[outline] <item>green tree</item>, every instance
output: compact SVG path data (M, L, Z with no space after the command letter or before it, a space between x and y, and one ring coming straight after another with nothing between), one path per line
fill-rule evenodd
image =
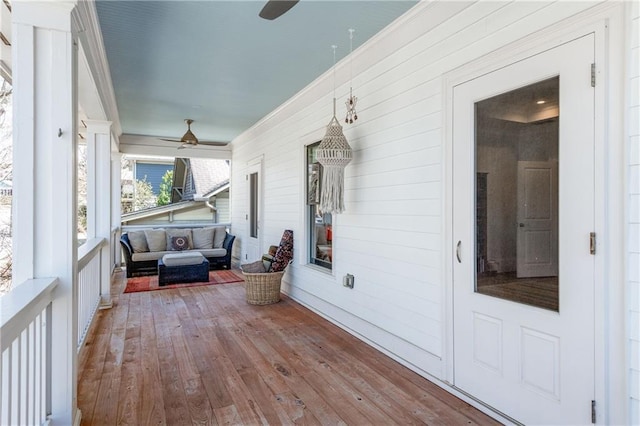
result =
M160 185L160 191L157 200L157 206L163 206L171 203L171 196L173 181L173 170L167 170L167 172L163 175L161 184Z
M0 181L10 183L12 178L12 86L0 76ZM0 296L11 289L12 267L12 219L11 214L12 196L0 196Z
M156 198L154 194L153 194L152 185L144 179L142 180L136 180L135 183L136 187L135 190L134 211L136 211L157 206L156 205Z
M131 192L131 196L126 198L124 196L121 201L122 209L122 214L149 208L156 206L156 197L153 193L151 184L144 179L142 180L136 180L132 183L136 186Z

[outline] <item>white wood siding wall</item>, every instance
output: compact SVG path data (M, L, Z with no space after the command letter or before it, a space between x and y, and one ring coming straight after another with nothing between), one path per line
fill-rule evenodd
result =
M223 192L225 193L218 194L215 199L215 204L217 211L217 223L230 223L230 209L229 192Z
M630 424L640 424L640 4L637 0L627 5L630 37L629 68L629 112L628 116L629 140L629 207L628 274L629 328L630 392Z
M285 277L285 290L298 300L414 368L443 378L445 349L444 313L445 307L444 234L443 131L443 75L475 59L591 7L594 3L560 1L552 3L460 2L422 3L355 52L353 58L354 94L359 97L357 122L343 128L354 151L354 159L346 170L346 212L336 217L334 227L334 274L322 272L306 265L307 249L305 196L305 145L320 140L331 117L332 73L328 72L243 134L234 141L232 180L232 230L241 240L247 237L247 167L253 160L263 155L263 250L278 242L284 229L294 229L296 262ZM336 68L338 116L342 120L349 87L349 62L341 61ZM350 290L342 286L342 276L347 273L355 275L355 288ZM345 27L344 46L348 46L348 35ZM241 259L246 259L240 240Z

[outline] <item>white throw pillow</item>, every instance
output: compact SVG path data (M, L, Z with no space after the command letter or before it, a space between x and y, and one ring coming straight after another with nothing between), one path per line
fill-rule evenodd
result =
M131 231L127 233L129 241L134 253L149 252L149 249L144 231Z
M213 248L222 248L226 235L226 228L223 226L218 226L220 227L215 227L215 234L213 242Z
M165 230L161 229L154 229L150 230L146 230L144 231L146 238L148 247L150 252L166 251L167 245L166 238L166 234Z
M192 228L193 249L213 249L214 237L216 229L213 227L208 227L206 228Z

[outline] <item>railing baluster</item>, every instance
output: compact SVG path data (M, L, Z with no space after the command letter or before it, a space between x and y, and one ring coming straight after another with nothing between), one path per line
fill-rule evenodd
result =
M52 375L52 307L50 303L46 308L46 315L45 336L46 356L44 360L45 364L45 410L46 408L45 418L52 414L52 385L51 381Z
M25 350L25 397L24 420L25 424L32 424L34 423L31 415L33 407L33 387L32 383L33 379L33 352L34 348L32 343L34 322L38 318L36 317L25 330L26 335Z
M8 417L8 412L7 407L9 407L9 399L10 395L9 391L10 387L10 373L9 350L5 350L2 354L2 365L0 369L3 380L0 384L0 386L2 397L0 400L0 407L5 409L0 409L0 424L9 424Z
M5 375L5 371L6 364L4 361L4 352L0 352L0 424L5 424L3 423L2 412L1 407L5 407L5 397L7 393L4 388L4 383L3 378Z
M17 376L15 382L18 398L15 412L16 424L21 424L23 421L23 411L25 398L24 397L24 376L25 378L24 370L25 366L24 359L24 332L22 332L19 338L16 339L17 350L16 351L15 357L17 365L16 372Z
M15 373L11 367L13 364L13 342L7 351L7 354L9 369L7 373L7 422L6 424L10 425L12 420L11 413L15 411L14 406L14 398L13 394L15 391L13 388L13 380Z
M27 424L36 424L35 406L36 400L35 401L36 368L36 337L37 323L39 316L39 314L30 325L29 352L29 373L28 389L29 401L27 415Z
M28 352L27 344L28 338L28 325L21 334L20 341L20 379L19 383L21 400L19 405L18 418L19 424L26 424L26 407L28 403L27 390L28 368L27 356Z
M11 404L11 408L9 408L9 424L13 424L14 420L17 424L17 421L13 419L18 416L19 401L20 395L20 389L18 385L20 370L20 355L16 356L17 360L18 361L14 361L14 353L19 347L20 342L19 337L11 343L11 352L9 352L9 361L11 365L16 362L18 368L12 368L11 375L11 380L9 383L10 387L9 394L9 399Z
M39 390L41 385L40 378L40 372L39 357L34 354L42 354L40 342L42 313L35 318L34 323L34 349L33 370L33 400L32 417L34 422L36 422L40 415L40 405Z

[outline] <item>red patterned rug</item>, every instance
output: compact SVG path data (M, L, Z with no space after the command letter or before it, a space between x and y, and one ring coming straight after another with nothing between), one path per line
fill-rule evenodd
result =
M231 270L213 270L209 272L209 282L180 283L161 286L158 285L158 275L128 278L124 293L127 293L168 289L223 284L244 281L239 270L237 274Z

